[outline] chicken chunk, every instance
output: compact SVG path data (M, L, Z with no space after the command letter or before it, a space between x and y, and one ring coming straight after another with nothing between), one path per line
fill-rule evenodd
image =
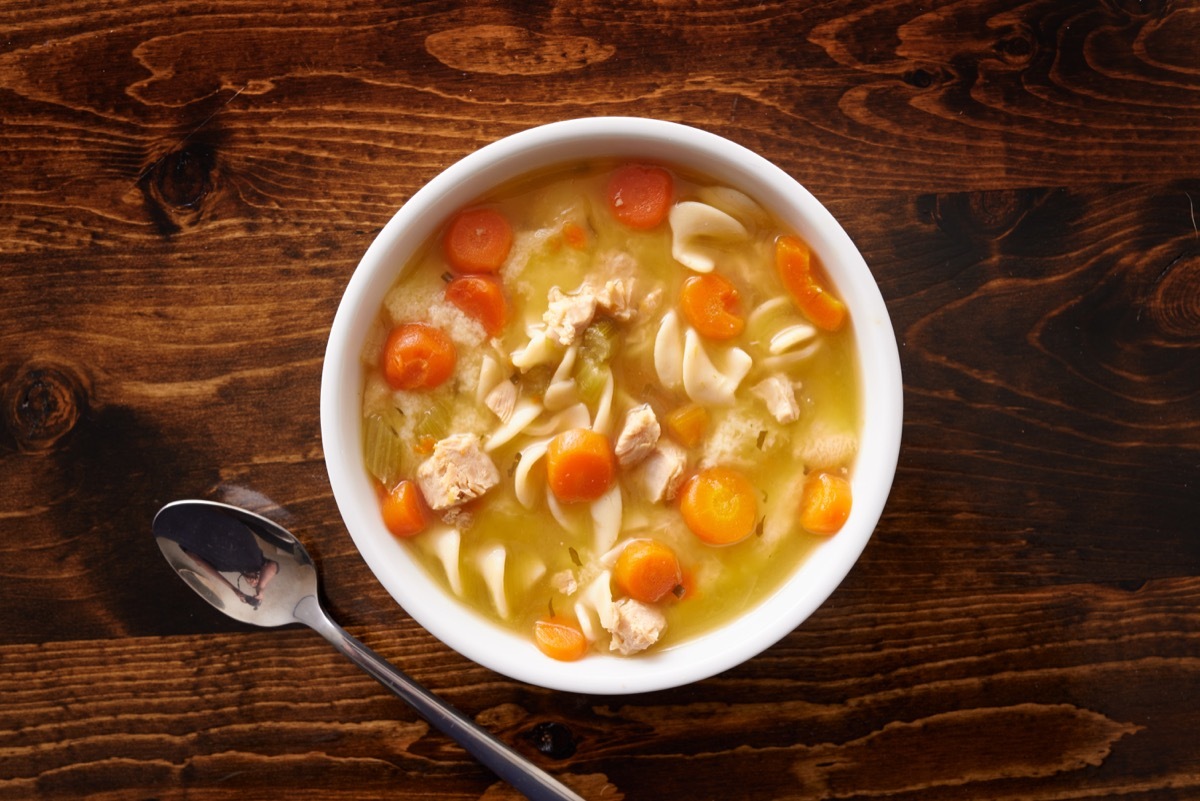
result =
M646 458L657 444L661 434L661 427L651 407L644 403L629 410L626 415L614 449L618 464L623 468L629 468L639 463Z
M516 386L510 381L502 380L489 392L485 400L485 405L503 422L507 423L512 415L516 404L518 392Z
M799 418L800 410L791 381L784 375L776 373L769 376L751 388L751 392L762 400L770 414L781 424L791 423Z
M574 294L566 294L557 286L551 288L548 295L549 305L543 316L548 337L563 346L569 346L593 320L597 306L597 299L593 290L585 284Z
M603 287L595 292L597 307L614 319L621 322L627 322L633 318L638 310L637 306L633 300L633 294L635 283L632 278L614 278L606 281Z
M441 440L434 445L432 455L417 468L417 483L428 505L435 510L442 510L465 503L481 496L500 481L499 471L483 449L477 436L463 433L453 435Z
M618 651L622 655L630 655L642 651L657 642L666 626L665 617L660 611L653 607L630 598L616 602L612 608L613 616L612 620L610 650Z
M673 500L683 482L685 469L687 465L687 453L682 447L668 439L660 438L659 442L638 467L636 478L646 498L654 503Z

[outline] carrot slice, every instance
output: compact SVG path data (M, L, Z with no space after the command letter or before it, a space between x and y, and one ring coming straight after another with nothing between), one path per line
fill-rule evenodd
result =
M513 231L510 223L500 212L489 208L475 208L461 211L451 220L443 237L443 252L450 266L458 272L467 274L495 272L502 266L511 248L513 240Z
M699 404L692 403L671 411L666 415L665 420L668 431L681 443L686 447L691 448L697 446L702 440L707 429L709 421L709 413L705 407Z
M534 641L540 651L551 658L561 661L576 661L585 655L588 649L588 642L581 629L574 623L557 617L548 619L538 619L534 625Z
M691 570L683 570L680 583L673 594L681 600L694 599L701 597L700 585L697 582L697 576Z
M827 291L813 283L813 290L800 308L814 325L827 331L837 331L842 325L846 315L846 309L842 302Z
M806 477L803 484L800 510L800 522L803 528L815 534L830 535L840 530L848 518L852 507L851 485L846 478L826 472L816 472Z
M415 483L407 479L401 481L383 497L381 506L384 523L390 532L396 536L404 538L413 536L424 530L428 523L428 513L422 496Z
M698 333L710 339L725 340L735 337L743 331L745 323L740 310L740 296L735 286L725 278L715 273L689 276L684 282L680 298L683 315Z
M433 388L441 384L452 375L456 361L456 349L449 337L439 329L424 323L406 323L395 326L389 334L382 352L381 367L388 383L394 389L408 390Z
M674 194L673 177L665 169L639 164L627 164L614 171L608 180L606 194L610 210L618 221L631 228L644 230L656 227L667 217Z
M583 227L574 222L568 221L562 226L562 236L567 245L577 250L583 249L587 243L587 233Z
M616 462L612 448L607 437L589 429L579 428L565 431L552 438L547 451L547 479L551 490L560 502L586 502L596 500L608 490L615 478Z
M500 283L496 278L486 275L465 275L453 279L445 287L445 298L466 314L480 323L490 336L498 336L503 330L508 320L509 313L507 301Z
M678 587L683 579L678 559L672 549L664 543L649 538L630 541L621 552L614 565L612 577L619 590L626 595L644 603L656 603Z
M843 325L846 315L845 305L820 284L813 272L809 247L797 237L786 235L776 241L775 257L777 272L797 306L816 327L835 332Z
M757 504L756 491L748 479L739 472L730 468L716 467L701 471L686 482L681 493L680 508L683 519L695 536L710 545L729 545L741 541L753 531L757 522Z

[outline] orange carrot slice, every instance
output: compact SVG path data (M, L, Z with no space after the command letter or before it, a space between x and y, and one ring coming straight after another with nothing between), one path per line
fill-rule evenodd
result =
M815 472L806 477L803 484L800 511L800 522L803 528L815 534L832 535L840 530L848 518L852 507L851 485L846 478L826 472Z
M438 328L424 323L404 323L394 327L389 334L382 352L381 367L388 383L394 389L408 390L433 388L441 384L452 375L456 361L456 348L448 336Z
M509 317L508 304L500 283L495 277L484 275L465 275L453 279L445 287L445 298L466 314L480 323L488 334L494 337L502 333Z
M609 207L616 220L633 229L644 230L656 227L667 217L673 197L674 189L672 175L662 168L638 164L627 164L614 171L608 180L606 192Z
M709 423L709 413L705 407L699 404L691 403L673 410L666 415L665 420L668 431L682 444L689 448L696 447L703 439Z
M587 244L587 233L583 227L574 222L568 221L562 226L562 236L567 245L577 250L583 249Z
M681 515L689 529L701 540L712 545L729 545L741 541L753 531L757 522L757 500L755 488L743 474L730 468L714 467L699 472L685 483L680 498Z
M551 440L547 452L547 480L551 490L559 501L571 503L595 501L608 490L615 478L616 462L614 453L607 437L589 429L579 428L560 433Z
M582 631L575 623L556 617L554 618L537 620L534 625L534 641L540 651L551 658L561 661L575 661L583 657L588 649L588 642Z
M680 299L683 315L698 333L710 339L725 340L735 337L743 331L745 323L740 310L740 296L735 286L725 278L715 273L689 276L684 282Z
M797 237L786 235L776 240L775 260L778 274L797 306L815 326L828 331L836 331L843 325L846 315L845 305L820 284L813 272L810 251L807 245Z
M386 527L395 536L405 538L413 536L424 530L428 523L428 513L419 489L414 482L406 479L401 481L383 497L381 506L383 519Z
M638 539L627 543L614 564L612 577L619 591L626 595L644 603L657 603L681 584L683 579L678 558L669 546L656 540Z
M467 274L495 272L502 266L511 248L513 240L513 231L510 223L500 212L489 208L475 208L461 211L449 223L442 240L444 254L451 267L457 272Z

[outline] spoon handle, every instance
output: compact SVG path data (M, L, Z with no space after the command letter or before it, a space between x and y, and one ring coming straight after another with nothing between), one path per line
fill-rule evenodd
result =
M532 801L581 801L585 800L473 722L451 705L417 683L347 632L324 612L315 596L306 596L295 608L294 617L319 633L339 651L409 704L430 724L457 742L480 762Z

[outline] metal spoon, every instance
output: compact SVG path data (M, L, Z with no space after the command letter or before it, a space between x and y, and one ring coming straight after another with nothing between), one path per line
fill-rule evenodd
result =
M266 518L236 507L202 500L180 500L164 506L155 516L152 528L159 547L175 571L208 603L238 621L271 628L299 621L316 631L347 657L413 707L427 721L454 741L532 801L585 801L441 699L392 666L336 624L319 604L316 566L302 545L291 533Z

